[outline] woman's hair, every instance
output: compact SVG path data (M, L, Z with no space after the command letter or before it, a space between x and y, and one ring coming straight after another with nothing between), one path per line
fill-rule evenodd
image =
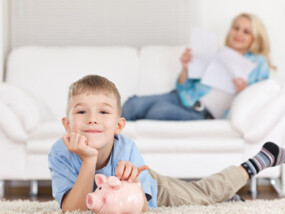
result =
M267 60L268 64L270 68L276 69L276 67L272 64L269 56L270 50L270 45L267 33L264 25L260 19L256 16L252 14L246 13L241 13L233 19L230 30L234 27L236 20L242 17L247 18L251 23L251 30L253 37L253 41L251 45L250 46L248 51L254 54L261 54L265 56ZM226 46L230 46L229 41L229 32L228 34L225 43Z

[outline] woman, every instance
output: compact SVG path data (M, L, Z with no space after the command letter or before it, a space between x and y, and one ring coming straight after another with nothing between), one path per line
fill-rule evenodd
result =
M166 94L151 96L144 96L140 97L134 96L128 99L123 106L123 111L122 116L129 120L147 119L162 120L196 120L220 118L225 117L233 99L233 96L202 84L200 79L188 79L188 64L192 60L191 49L186 49L181 58L182 70L178 78L176 85L176 90ZM251 14L243 13L234 18L226 40L225 45L235 50L251 61L258 65L250 72L247 79L239 78L233 78L233 83L238 94L248 86L263 80L268 79L269 75L269 67L274 68L271 63L269 57L269 42L266 31L263 24L259 18Z

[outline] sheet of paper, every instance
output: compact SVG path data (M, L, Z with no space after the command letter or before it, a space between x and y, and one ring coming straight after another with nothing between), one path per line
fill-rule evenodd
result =
M236 91L232 80L235 77L241 77L247 80L249 74L257 65L249 60L239 53L232 49L227 47L223 47L216 56L212 59L203 76L201 82L206 85L216 88L228 93L234 94Z
M207 67L214 56L217 52L218 48L218 39L217 35L213 32L208 31L197 28L193 28L191 32L190 45L193 57L192 61L189 63L188 68L188 77L194 79L200 79L203 75Z

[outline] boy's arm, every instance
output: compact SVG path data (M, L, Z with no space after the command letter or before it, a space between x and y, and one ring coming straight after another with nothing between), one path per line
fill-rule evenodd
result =
M79 209L83 211L88 209L86 205L86 195L91 192L93 191L94 178L96 162L97 162L97 158L96 158L84 160L83 159L79 174L74 185L68 194L63 198L62 205L62 210L63 212L67 211L71 211Z
M81 158L82 162L79 174L72 188L68 194L63 197L62 204L62 209L65 213L65 211L71 211L79 209L82 210L87 210L86 202L86 198L87 194L93 191L94 178L96 167L98 151L93 148L88 146L86 137L79 135L75 133L73 133L62 136L65 145L68 150L76 154Z

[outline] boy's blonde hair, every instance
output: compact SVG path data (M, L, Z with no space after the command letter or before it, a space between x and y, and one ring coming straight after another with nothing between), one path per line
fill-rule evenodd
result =
M260 54L264 55L267 60L268 64L270 68L276 69L276 67L272 64L269 56L270 50L270 45L267 33L264 25L260 19L256 16L252 14L246 13L241 13L233 19L230 30L229 31L234 27L236 20L242 17L247 18L251 23L251 30L253 37L253 41L248 51L254 54ZM230 46L229 41L229 32L228 34L225 43L226 46Z
M102 93L106 95L114 95L117 101L117 106L119 115L121 115L121 97L118 90L113 82L110 81L106 78L98 75L88 75L71 84L69 88L67 103L67 108L66 112L67 116L68 116L70 108L69 105L70 105L70 101L73 95L74 96L79 95L87 92L94 93Z

